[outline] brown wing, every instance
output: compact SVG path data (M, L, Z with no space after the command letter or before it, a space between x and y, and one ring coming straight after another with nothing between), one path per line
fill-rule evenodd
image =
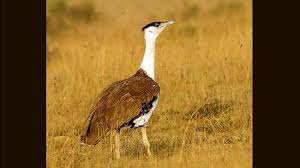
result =
M132 119L138 115L142 108L142 104L149 102L156 96L156 98L159 94L160 89L157 83L146 75L141 69L135 75L125 80L119 81L112 84L103 91L97 99L94 104L91 114L88 119L87 124L81 139L84 143L91 144L97 144L99 140L106 133L111 130L117 129L124 124L128 122Z

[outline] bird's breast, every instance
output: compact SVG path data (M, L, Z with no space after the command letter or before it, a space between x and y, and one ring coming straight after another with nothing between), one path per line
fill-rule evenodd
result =
M152 102L151 102L150 106L149 103L147 107L146 104L142 109L140 116L133 120L133 124L132 126L136 128L140 127L146 124L149 120L153 112L154 111L159 99L158 98Z

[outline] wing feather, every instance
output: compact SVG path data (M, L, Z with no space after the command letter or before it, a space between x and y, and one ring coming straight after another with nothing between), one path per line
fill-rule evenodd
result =
M98 97L95 102L92 108L87 127L82 136L82 141L89 144L96 144L101 137L102 136L109 131L114 129L118 129L127 122L137 116L142 109L142 104L145 103L150 102L154 97L159 95L160 89L158 84L153 80L149 77L145 75L134 75L128 79L116 82L107 87Z

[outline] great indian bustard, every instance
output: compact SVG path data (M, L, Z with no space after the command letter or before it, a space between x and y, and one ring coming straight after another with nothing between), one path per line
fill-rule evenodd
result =
M120 159L120 142L119 135L120 129L124 127L137 128L141 127L143 143L147 150L148 155L151 156L150 145L147 135L145 126L153 112L157 104L159 98L160 90L158 83L154 80L155 48L156 39L163 30L169 25L173 24L175 21L167 21L165 22L152 22L143 27L145 42L145 51L142 62L140 67L134 75L126 79L119 81L113 83L103 90L94 103L90 114L87 120L86 126L81 137L81 143L91 145L96 145L106 133L115 130L116 159Z

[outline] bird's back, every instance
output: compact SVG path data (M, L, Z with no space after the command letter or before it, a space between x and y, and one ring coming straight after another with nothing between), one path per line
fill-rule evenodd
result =
M159 85L145 73L142 69L139 69L134 75L127 79L115 82L102 91L102 92L97 98L92 107L90 116L88 118L85 129L81 137L81 142L88 144L97 144L102 137L108 132L115 129L119 129L124 126L133 119L137 117L142 110L144 105L151 102L158 97L160 90Z

